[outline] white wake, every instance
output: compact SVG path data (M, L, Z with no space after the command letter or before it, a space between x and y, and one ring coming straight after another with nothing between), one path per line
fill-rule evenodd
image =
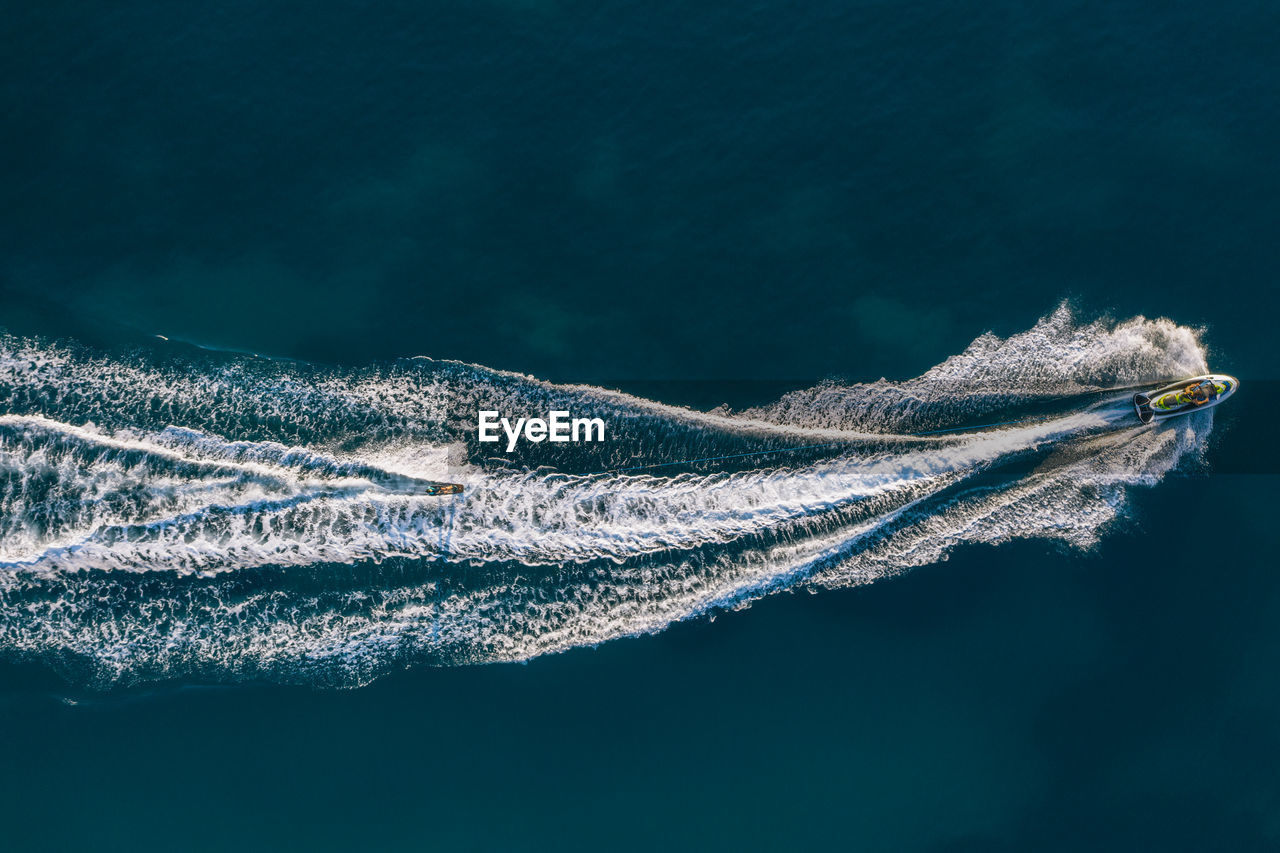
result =
M146 355L110 356L41 341L0 337L0 341L0 651L54 662L73 678L95 684L181 678L252 678L356 685L400 664L512 660L653 630L700 613L741 606L779 588L861 584L944 558L960 544L1040 537L1088 549L1125 513L1130 489L1151 485L1201 451L1212 425L1211 411L1150 428L1138 425L1122 388L1206 371L1198 333L1162 320L1077 322L1064 306L1024 333L1003 340L989 334L916 380L848 386L829 382L745 413L699 413L597 388L560 386L456 363L410 362L352 373L234 358L202 363ZM609 419L617 444L588 461L532 458L497 467L465 443L478 405L519 412L561 407ZM642 457L665 465L747 447L769 447L757 460L735 466L596 474ZM997 427L913 435L1013 410L1019 415ZM432 497L429 483L446 480L465 484L460 496ZM815 457L774 451L822 442L836 445Z

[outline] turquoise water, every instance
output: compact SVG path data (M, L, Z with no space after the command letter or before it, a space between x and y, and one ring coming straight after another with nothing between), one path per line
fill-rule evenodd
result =
M13 849L770 849L823 845L868 850L1274 849L1280 841L1276 578L1273 309L1280 119L1271 5L1039 4L678 6L492 2L457 7L223 4L215 9L47 4L11 13L0 91L6 110L0 239L0 729L0 811ZM535 415L560 405L610 424L606 444L497 452L474 441L476 410ZM1210 370L1241 376L1243 390L1223 407L1147 430L1133 427L1124 388ZM440 480L467 486L458 499L428 494Z

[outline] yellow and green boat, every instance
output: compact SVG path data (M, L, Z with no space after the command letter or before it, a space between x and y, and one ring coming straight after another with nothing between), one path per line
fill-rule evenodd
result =
M1135 394L1133 400L1138 416L1143 423L1150 423L1158 419L1204 410L1217 405L1235 392L1240 383L1235 377L1221 374L1208 374L1183 380L1150 392Z

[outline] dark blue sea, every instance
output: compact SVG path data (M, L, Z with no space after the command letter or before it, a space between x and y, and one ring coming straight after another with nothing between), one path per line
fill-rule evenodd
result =
M0 843L10 851L463 850L1251 851L1280 849L1280 529L1276 524L1276 282L1280 280L1280 5L1262 2L748 2L729 4L483 0L465 3L51 2L6 8L0 54ZM478 411L529 418L561 409L606 423L605 442L498 446L477 440ZM1134 390L1209 372L1239 377L1240 391L1215 408L1142 427L1129 402Z

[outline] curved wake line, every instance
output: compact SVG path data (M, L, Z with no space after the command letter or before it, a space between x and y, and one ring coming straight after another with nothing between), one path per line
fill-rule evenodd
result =
M779 589L860 585L947 557L957 545L1040 536L1086 549L1125 514L1131 487L1153 485L1185 460L1199 458L1212 426L1212 411L1140 428L1125 396L1107 390L1206 370L1197 333L1162 320L1078 323L1064 306L1023 333L1003 340L989 334L916 380L847 386L828 382L747 412L695 412L596 388L558 385L454 362L413 361L367 371L324 371L301 364L230 358L177 362L144 354L114 358L64 345L0 338L0 653L49 661L83 683L259 678L340 685L363 684L394 666L513 660L658 630L676 620L743 605ZM557 407L608 419L611 441L599 449L527 447L494 468L474 440L471 414L481 407L529 415ZM685 471L704 457L734 458L754 466L743 470ZM996 428L913 436L980 420L1012 421ZM466 484L462 497L432 497L429 487L442 479ZM594 473L635 460L655 462L644 471ZM828 440L839 445L820 457L802 445Z
M282 447L240 447L183 432L182 453L161 442L165 436L118 439L33 418L0 418L0 432L17 427L54 433L62 443L76 439L93 466L70 468L71 481L52 484L38 496L42 506L63 508L45 529L43 550L37 535L11 536L1 550L0 570L99 569L217 571L323 562L342 563L398 557L443 558L455 561L515 561L532 566L606 559L616 562L669 549L687 549L763 533L873 496L976 472L990 464L1062 438L1114 426L1115 413L1083 413L1017 429L961 436L947 448L843 457L797 469L778 468L731 474L666 479L652 476L471 475L466 500L445 504L433 497L394 494L353 474L369 467ZM4 465L30 476L45 448L26 457L6 452ZM134 496L127 518L103 498L127 488ZM10 496L3 504L6 516L31 518L33 508ZM183 495L174 495L174 473L182 476ZM134 455L123 462L103 449Z

